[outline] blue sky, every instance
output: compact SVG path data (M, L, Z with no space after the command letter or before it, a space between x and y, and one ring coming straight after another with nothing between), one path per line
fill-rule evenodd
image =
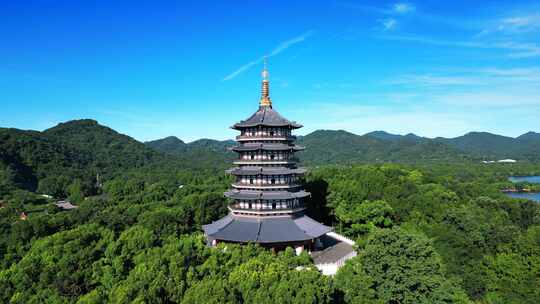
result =
M50 1L1 1L0 9L0 126L42 130L71 119L91 118L142 141L174 135L186 141L204 138L227 139L236 135L228 127L235 122L246 118L257 109L263 56L269 56L271 95L275 108L285 117L305 124L298 134L305 134L318 129L343 129L359 134L379 129L402 134L411 132L428 137L442 136L453 137L475 130L517 136L530 130L540 132L540 4L536 1L370 1Z

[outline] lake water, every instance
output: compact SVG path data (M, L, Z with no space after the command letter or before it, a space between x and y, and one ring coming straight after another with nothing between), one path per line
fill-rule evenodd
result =
M536 183L540 183L540 176L519 176L515 177L510 177L509 179L510 181L515 183L518 182L523 182Z
M540 202L540 193L520 193L513 192L509 193L504 193L507 195L514 198L520 198L527 199L535 201ZM516 182L540 183L540 176L520 176L518 177L510 177L509 180L515 183Z
M518 198L531 200L535 201L540 202L540 193L522 193L513 192L509 193L505 193L506 195L514 198Z

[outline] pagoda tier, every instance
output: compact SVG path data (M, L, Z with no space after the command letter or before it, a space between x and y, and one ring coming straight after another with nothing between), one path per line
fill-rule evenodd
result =
M242 131L242 134L246 133L249 134L255 133L261 135L266 134L270 135L271 129L273 129L268 127L282 127L286 128L279 131L284 132L293 129L301 128L302 125L290 121L282 117L279 113L272 109L271 105L267 106L261 105L258 111L253 114L252 116L245 120L234 124L231 128Z
M252 151L300 151L304 149L304 147L295 145L290 145L279 143L273 143L258 142L254 143L245 143L238 146L233 147L232 150L237 152Z
M225 196L233 199L251 201L255 200L260 201L267 200L271 201L278 200L289 200L301 198L305 198L311 194L309 192L301 191L292 192L286 191L264 191L242 190L232 190L225 192Z
M330 231L331 229L311 219L304 214L305 207L304 200L311 195L302 189L302 178L306 170L297 166L296 152L305 148L294 144L296 137L290 132L302 126L283 117L273 109L269 94L269 84L265 70L259 109L247 119L233 125L232 129L239 130L241 134L237 138L238 145L230 149L238 153L238 159L233 163L237 166L227 171L236 177L231 189L223 194L230 200L229 208L230 213L227 217L208 225L203 226L206 236L212 243L220 241L239 242L253 242L269 244L292 245L311 246L317 238Z
M278 217L266 218L262 222L260 219L252 217L240 217L229 215L211 224L205 226L205 232L214 239L218 239L224 241L244 243L245 242L268 243L273 244L292 243L308 241L315 239L331 231L331 228L323 225L304 215L285 217Z
M226 171L231 174L240 176L245 175L249 176L266 175L296 175L301 176L306 172L306 168L298 168L276 167L271 167L249 166L242 167L237 167Z

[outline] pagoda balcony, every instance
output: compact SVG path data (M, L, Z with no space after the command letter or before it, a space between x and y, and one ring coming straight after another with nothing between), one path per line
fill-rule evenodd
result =
M266 175L270 176L275 175L302 175L307 172L307 168L299 168L293 167L295 168L279 167L262 167L255 166L251 167L236 167L226 170L227 173L232 174L238 176L259 176Z
M243 183L234 183L233 182L232 187L239 189L255 189L259 190L270 189L291 189L301 187L301 185L299 184L267 184L259 183L255 184Z
M292 141L296 140L297 137L292 135L238 135L240 136L236 136L236 140L239 141L265 141L269 140L282 141Z
M299 207L291 209L292 208L276 209L262 209L248 208L244 208L229 206L228 209L233 213L237 215L258 216L269 216L290 215L296 213L303 212L306 208L304 207Z
M260 160L243 159L235 161L234 162L235 165L270 165L270 164L274 165L278 165L283 164L281 165L296 164L299 160L296 158L288 158L290 159L282 160L274 160L268 159L264 160L258 159Z

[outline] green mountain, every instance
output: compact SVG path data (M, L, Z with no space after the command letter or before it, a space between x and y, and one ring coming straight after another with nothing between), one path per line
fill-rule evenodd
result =
M205 150L217 152L228 152L228 149L236 144L236 142L232 140L227 140L221 141L210 139L200 139L186 144L186 143L174 136L170 136L165 138L146 142L144 144L149 147L153 149L164 153L176 155L181 155L189 151L198 150Z
M401 140L405 139L411 141L418 141L427 140L424 138L416 135L412 133L411 133L404 135L393 134L383 131L372 131L374 132L366 133L365 136L368 136L383 140L390 141L394 141Z
M63 190L76 179L80 180L87 192L92 192L98 174L103 177L112 176L119 172L167 160L166 156L125 135L120 134L110 128L100 125L96 121L87 119L65 122L42 132L0 128L0 170L7 172L12 183L18 187L34 191L60 196L64 195Z
M230 151L229 148L237 144L232 140L221 141L209 139L200 139L186 144L181 140L174 136L170 136L165 138L152 141L145 142L145 145L157 151L173 156L194 167L200 168L217 167L224 167L228 164L235 158L236 154Z
M425 140L419 137L394 135L396 136L385 136L389 133L385 133L382 140L381 133L371 133L361 136L341 130L337 131L329 130L319 130L299 138L298 143L301 145L306 146L306 150L299 154L301 160L308 164L343 163L368 162L387 162L456 161L466 159L468 156L447 145L429 140Z
M43 132L43 135L73 150L88 156L91 160L91 165L102 170L112 170L123 169L133 167L139 167L163 159L162 155L151 149L142 143L126 135L121 134L108 127L100 125L94 120L85 119L83 120L75 120L60 124Z
M414 134L400 135L392 134L382 131L373 131L364 135L387 141L396 142L407 140L419 143L434 142L443 145L449 146L460 153L477 160L495 160L507 158L511 158L519 160L540 161L540 133L536 133L531 131L515 138L493 134L486 132L471 132L459 137L451 138L444 138L440 137L432 139L421 137Z
M537 145L540 141L540 133L532 132L534 131L530 131L516 138L517 140L521 142L530 143L535 142Z
M185 152L187 148L187 144L181 140L174 136L170 136L165 138L156 140L150 141L145 142L145 145L153 149L164 153L173 154L181 153Z
M437 138L433 141L441 142L473 156L480 159L499 159L510 158L519 160L540 161L540 133L529 132L516 138L498 135L486 132L471 132L455 138Z
M216 169L226 168L237 155L228 149L236 143L231 140L220 141L208 139L201 139L187 144L174 136L143 143L99 124L93 120L86 119L66 122L42 132L0 128L0 176L10 181L14 186L59 196L75 180L80 180L87 193L92 193L95 189L97 175L107 178L134 168L149 166L161 166L169 168ZM531 131L516 138L507 137L483 132L472 132L460 137L428 139L411 134L399 135L378 131L362 135L358 135L342 130L319 130L304 136L298 136L298 144L307 147L298 156L306 165L345 164L361 162L452 162L456 161L513 158L519 160L540 161L540 134Z
M188 147L191 149L206 149L217 152L228 152L228 148L230 148L237 144L236 143L236 142L232 140L227 140L221 141L209 139L201 139L188 143Z
M499 155L509 153L515 148L513 145L515 140L514 138L483 132L471 132L455 138L437 138L436 140L450 145L462 151L481 156L495 157Z

